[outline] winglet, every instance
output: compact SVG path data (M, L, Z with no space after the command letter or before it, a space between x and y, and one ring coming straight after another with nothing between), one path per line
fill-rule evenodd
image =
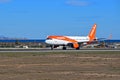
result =
M90 37L90 41L94 41L92 40L96 39L96 29L97 25L95 24L94 24L89 34L88 35L89 39Z

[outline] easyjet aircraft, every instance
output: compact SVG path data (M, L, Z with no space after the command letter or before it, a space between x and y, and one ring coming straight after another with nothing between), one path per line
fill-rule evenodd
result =
M76 49L80 49L81 44L86 44L90 43L94 41L96 41L96 29L97 25L95 24L94 24L89 34L87 35L89 36L56 36L54 35L48 36L45 42L51 46L51 49L58 48L56 47L63 46L63 50L66 50L66 47L69 46Z

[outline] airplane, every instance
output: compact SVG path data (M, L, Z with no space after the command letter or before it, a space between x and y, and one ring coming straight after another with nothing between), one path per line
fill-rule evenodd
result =
M49 44L51 48L52 51L53 49L58 47L61 46L62 46L62 49L65 50L66 50L67 46L74 48L77 50L79 50L82 44L91 44L89 43L93 42L97 40L96 35L96 30L97 26L98 25L94 24L88 35L89 36L62 36L52 35L48 36L46 40L45 39L45 43Z

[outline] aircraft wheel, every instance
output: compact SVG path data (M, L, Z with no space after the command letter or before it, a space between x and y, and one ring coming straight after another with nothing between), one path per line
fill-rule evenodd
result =
M77 48L75 49L78 50L81 48L79 47Z
M67 47L63 46L63 50L66 50L66 48Z
M51 51L52 50L54 49L54 45L49 46L51 47Z

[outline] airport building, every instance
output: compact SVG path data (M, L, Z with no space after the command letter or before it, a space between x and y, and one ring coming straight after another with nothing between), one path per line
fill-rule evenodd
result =
M40 48L45 47L45 42L44 44L45 40L36 40L38 39L34 40L36 39L32 40L34 39L26 40L22 40L19 39L15 40L0 40L0 48Z
M23 40L18 39L14 40L0 40L0 48L44 48L48 45L45 43L45 39L40 39L42 40L36 39L27 39ZM120 48L120 40L105 40L101 41L98 41L97 44L93 44L95 43L89 45L85 45L90 47L86 47L89 48L92 46L93 47L94 46L98 48L104 47L105 48Z
M83 47L90 48L92 48L90 47L95 48L120 48L120 40L99 40L101 41L94 42Z
M112 48L120 48L120 40L105 40L101 42L105 42L103 43L107 46L105 47Z

